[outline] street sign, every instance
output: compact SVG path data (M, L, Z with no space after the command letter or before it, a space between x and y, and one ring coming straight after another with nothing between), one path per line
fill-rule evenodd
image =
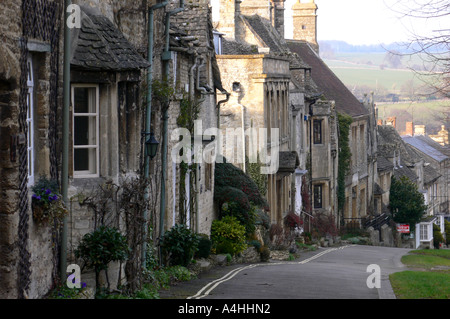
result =
M402 233L410 233L410 229L409 224L397 224L397 232Z

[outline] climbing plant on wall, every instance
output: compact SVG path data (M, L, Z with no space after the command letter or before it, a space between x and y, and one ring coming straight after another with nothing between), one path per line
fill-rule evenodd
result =
M183 161L180 164L180 174L179 193L180 191L179 201L180 223L185 224L187 221L187 211L189 210L195 214L195 196L191 196L187 199L186 189L186 185L189 185L191 195L195 193L195 186L197 167L197 163L187 163ZM177 119L177 125L182 128L186 128L190 132L191 136L194 136L194 122L198 119L201 108L201 100L199 100L194 96L192 97L185 93L183 93L180 103L180 113ZM185 180L188 175L189 181ZM192 174L187 175L188 171ZM189 182L189 184L185 183Z
M338 172L338 186L337 191L338 205L338 209L341 213L343 211L345 202L345 177L350 170L350 160L352 155L349 143L349 137L350 127L353 120L351 116L344 114L338 113L339 140L339 149Z

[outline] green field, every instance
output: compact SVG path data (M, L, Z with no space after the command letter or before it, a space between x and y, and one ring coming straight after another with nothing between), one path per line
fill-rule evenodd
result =
M416 87L423 84L416 76L415 72L408 70L400 70L386 69L382 70L378 68L359 67L355 66L356 67L330 67L335 74L340 78L342 82L351 88L353 86L362 85L370 87L375 92L382 88L386 89L391 93L395 93L400 94L402 89L412 81Z
M419 124L426 125L427 133L430 134L435 134L439 131L442 124L445 124L442 119L450 109L450 100L434 100L436 101L422 102L392 103L376 103L378 111L378 119L385 119L394 116L396 117L397 127L400 131L404 131L406 127L406 122L414 122L414 124Z
M416 102L394 103L377 103L378 112L380 117L384 117L395 116L401 113L408 113L412 118L416 118L418 121L421 120L425 122L429 122L436 119L436 114L447 110L450 108L450 100L434 100L436 101L422 102Z
M395 94L403 96L410 95L413 93L417 94L419 91L423 92L423 88L426 83L430 81L430 77L421 75L420 72L413 71L411 67L420 68L423 64L422 59L418 56L408 56L402 57L401 61L402 65L398 68L390 68L389 63L385 61L386 53L342 53L335 54L333 58L324 58L324 61L336 75L340 78L343 83L353 91L358 92L357 87L363 87L366 91L370 90L380 95ZM358 95L358 93L353 94Z

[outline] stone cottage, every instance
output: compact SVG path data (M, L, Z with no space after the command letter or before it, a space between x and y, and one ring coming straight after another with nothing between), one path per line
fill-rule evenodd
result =
M448 206L449 204L449 168L450 160L447 149L436 142L426 135L405 135L407 136L402 136L403 140L410 145L425 159L424 178L429 180L428 185L434 185L428 188L426 197L428 202L434 204L432 209L435 214L448 214L449 210ZM437 177L437 185L430 182ZM429 169L433 167L433 171Z
M57 1L42 1L34 0L12 1L7 0L0 3L0 33L2 40L0 51L0 175L0 298L35 298L46 293L54 280L58 277L58 231L50 226L41 226L31 218L31 188L38 177L44 175L56 180L59 176L59 133L58 126L60 94L58 89L61 78L60 41L60 19L62 9Z
M263 164L277 164L274 170L262 174L267 174L268 184L266 197L270 207L270 219L273 224L282 224L283 219L288 212L295 210L295 173L300 164L296 130L297 126L293 118L299 118L299 111L304 109L304 93L291 81L292 57L278 29L283 27L282 10L278 7L273 14L271 2L257 1L220 1L216 10L217 14L213 19L214 26L222 35L222 53L217 56L224 86L230 94L229 100L220 107L220 126L224 134L223 153L229 162L233 162L245 171L246 158L254 162L261 158L262 150L270 156ZM239 139L246 142L237 147L226 131L230 127L243 137ZM254 132L257 136L250 136L248 132ZM266 133L266 141L260 138ZM233 148L238 150L237 154L232 153ZM227 158L228 153L234 158ZM302 132L297 133L303 137Z
M351 223L360 228L362 218L368 217L373 212L374 188L374 178L376 171L376 124L375 111L373 103L362 103L355 97L321 59L318 54L317 35L317 5L312 1L302 2L292 5L293 40L287 40L290 50L298 55L305 63L311 67L311 77L318 89L323 94L324 98L335 103L335 112L352 116L353 122L351 126L349 136L349 143L352 155L349 172L346 178L345 201L343 215L338 216L339 223L344 224Z
M114 205L108 200L103 208L109 219L102 220L92 201L101 193L117 196L111 189L118 189L126 182L147 172L150 179L147 216L155 244L164 231L177 223L184 222L197 232L208 233L214 216L213 203L214 170L212 149L204 151L214 138L204 136L203 131L217 124L217 105L216 90L223 92L214 51L214 37L210 19L211 12L207 1L186 5L177 2L131 1L109 2L97 0L73 0L79 11L79 27L71 28L70 80L69 171L67 233L67 247L62 247L62 225L40 224L32 216L32 186L42 177L61 183L63 55L63 7L60 1L44 0L25 0L21 1L2 1L0 8L1 25L0 68L0 173L2 177L0 185L0 298L38 298L44 296L60 278L60 258L62 248L67 251L68 262L75 262L73 251L81 238L102 223L122 228L126 225L115 213ZM195 105L202 124L200 133L194 131L188 145L199 141L203 155L195 165L187 160L186 167L172 161L172 155L180 136L173 137L176 128L187 128L194 119L179 118L187 113L185 107ZM155 157L149 159L144 149L151 132L159 143L159 149Z

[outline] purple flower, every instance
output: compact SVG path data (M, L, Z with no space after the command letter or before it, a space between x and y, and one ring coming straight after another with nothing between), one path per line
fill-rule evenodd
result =
M87 286L88 285L84 282L81 283L81 288L86 288Z
M40 200L41 200L41 196L34 194L32 197L35 199Z
M51 190L49 189L48 188L45 192L45 195L50 195L51 194Z

